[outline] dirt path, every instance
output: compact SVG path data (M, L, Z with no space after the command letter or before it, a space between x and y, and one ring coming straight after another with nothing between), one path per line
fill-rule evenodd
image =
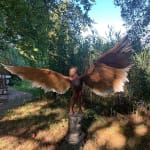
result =
M18 91L15 89L10 87L8 91L8 95L0 95L0 116L4 114L4 112L11 108L16 107L14 106L18 106L24 103L24 102L31 101L33 97L32 94L26 92Z

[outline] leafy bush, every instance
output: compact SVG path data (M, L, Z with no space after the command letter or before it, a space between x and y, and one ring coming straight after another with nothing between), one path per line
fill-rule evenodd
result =
M18 51L18 50L10 48L11 49L9 49L5 51L0 51L0 62L5 64L18 65L23 66L28 65L28 62L26 61L25 60L22 56Z
M128 91L129 96L132 96L139 99L139 98L148 101L150 98L150 53L149 49L143 49L140 53L136 53L133 58L134 62L134 66L130 73L130 77L129 75L130 81Z

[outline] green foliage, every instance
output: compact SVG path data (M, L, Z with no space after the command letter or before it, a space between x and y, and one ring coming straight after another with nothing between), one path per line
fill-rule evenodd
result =
M5 51L0 51L0 59L2 63L7 64L20 65L21 66L28 65L28 63L25 58L21 55L20 54L16 49L8 49L8 50L4 52Z
M133 36L137 36L141 39L143 39L149 46L150 38L149 40L149 35L150 17L150 1L148 0L114 0L115 5L120 6L121 10L121 15L124 20L125 20L127 27L132 35Z
M150 66L150 53L149 49L142 49L144 50L139 53L136 53L133 58L134 62L134 66L130 73L130 78L129 91L129 95L132 96L133 96L139 99L141 98L141 99L149 101L150 97Z
M106 38L104 39L99 36L93 31L93 34L83 38L81 38L81 41L76 54L74 58L74 62L76 62L76 66L79 66L79 70L83 72L84 72L89 68L91 64L93 64L96 59L102 54L110 49L118 42L121 37L121 33L120 32L116 32L112 26L108 26L108 30Z
M101 54L113 47L116 42L120 39L121 33L114 30L112 26L108 26L109 31L106 34L106 39L103 39L98 36L94 30L93 34L83 39L82 34L83 28L90 27L93 22L88 14L94 2L93 0L77 0L73 1L61 0L21 0L1 0L0 3L0 61L6 64L25 66L30 66L44 68L49 68L64 74L67 75L70 67L77 66L80 73L84 73L97 58ZM133 42L135 50L136 48L136 53L133 59L135 65L130 74L130 81L128 90L127 90L130 96L147 99L149 98L150 80L149 78L150 74L150 66L149 61L150 57L149 50L141 51L142 47L139 39ZM131 26L131 31L135 28L137 32L136 20L141 20L141 16L139 16L141 10L145 10L145 12L141 14L145 22L149 16L145 15L148 14L149 3L145 0L135 2L134 0L120 1L115 0L115 5L122 7L122 17L127 21L127 25ZM18 78L13 77L12 83L25 90L29 85L22 82L21 84ZM149 25L149 19L146 23L141 25L140 28L143 29ZM145 34L145 30L138 30L141 31ZM93 97L89 98L93 100Z
M88 12L91 8L93 1L77 1L54 0L50 1L46 0L26 0L28 1L20 0L21 1L13 0L2 0L0 3L0 7L1 29L0 36L1 48L4 52L4 47L8 47L12 44L16 47L16 51L17 51L27 60L30 66L39 67L44 67L53 69L60 72L64 73L68 70L68 66L75 65L72 61L74 58L76 49L78 45L81 34L81 29L86 26L90 26L92 20L88 16Z
M38 88L33 88L30 82L26 81L22 81L18 80L15 78L15 81L13 78L13 83L12 83L17 90L31 93L34 97L35 99L39 99L45 97L46 97L46 95L42 89Z

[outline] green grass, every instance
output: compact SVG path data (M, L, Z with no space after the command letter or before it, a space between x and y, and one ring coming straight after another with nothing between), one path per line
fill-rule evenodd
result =
M150 111L143 105L138 105L138 107L134 108L135 111L132 110L131 103L129 106L126 99L126 102L122 104L122 102L119 106L117 102L114 106L108 101L108 104L106 105L107 101L103 102L93 102L90 104L88 104L85 114L85 118L83 121L83 126L87 132L87 139L85 144L84 145L83 150L146 150L150 149ZM112 108L115 112L114 116L110 114L110 109ZM120 111L122 113L117 113ZM130 109L128 108L131 107Z
M1 119L0 122L0 150L32 150L37 149L35 150L50 149L56 149L61 141L65 136L67 132L67 121L66 117L67 109L67 105L66 101L61 100L61 102L58 102L54 100L50 100L44 99L43 100L31 102L17 108L9 110Z
M14 88L18 89L17 90L31 93L34 97L42 98L44 94L45 97L45 95L44 91L40 88L33 88L31 82L27 81L17 81L17 84L14 84Z
M149 116L150 118L149 114L142 116L138 114L133 114L131 115L120 115L112 117L102 117L93 121L89 128L88 129L88 138L84 146L84 150L91 150L89 149L96 150L123 150L146 150L150 149L150 121Z
M64 147L63 142L67 133L68 126L68 122L67 118L69 101L66 99L57 97L57 99L44 99L36 101L29 102L23 105L8 111L5 114L0 120L0 150L46 150L44 149L53 150L66 150L61 147ZM85 143L83 146L83 150L146 150L150 149L150 113L148 110L138 109L134 115L134 113L126 114L122 114L116 113L113 117L108 113L110 109L110 104L106 102L93 102L85 101L84 110L83 129L87 134L87 138ZM124 107L128 107L126 104Z

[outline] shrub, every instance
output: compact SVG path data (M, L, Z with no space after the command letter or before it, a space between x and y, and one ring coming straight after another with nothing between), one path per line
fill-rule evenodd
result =
M128 89L128 93L130 97L131 96L135 97L139 99L139 98L143 100L148 101L150 98L150 53L149 49L142 49L144 50L139 53L136 53L133 58L134 62L134 66L129 75L129 79L130 81Z

